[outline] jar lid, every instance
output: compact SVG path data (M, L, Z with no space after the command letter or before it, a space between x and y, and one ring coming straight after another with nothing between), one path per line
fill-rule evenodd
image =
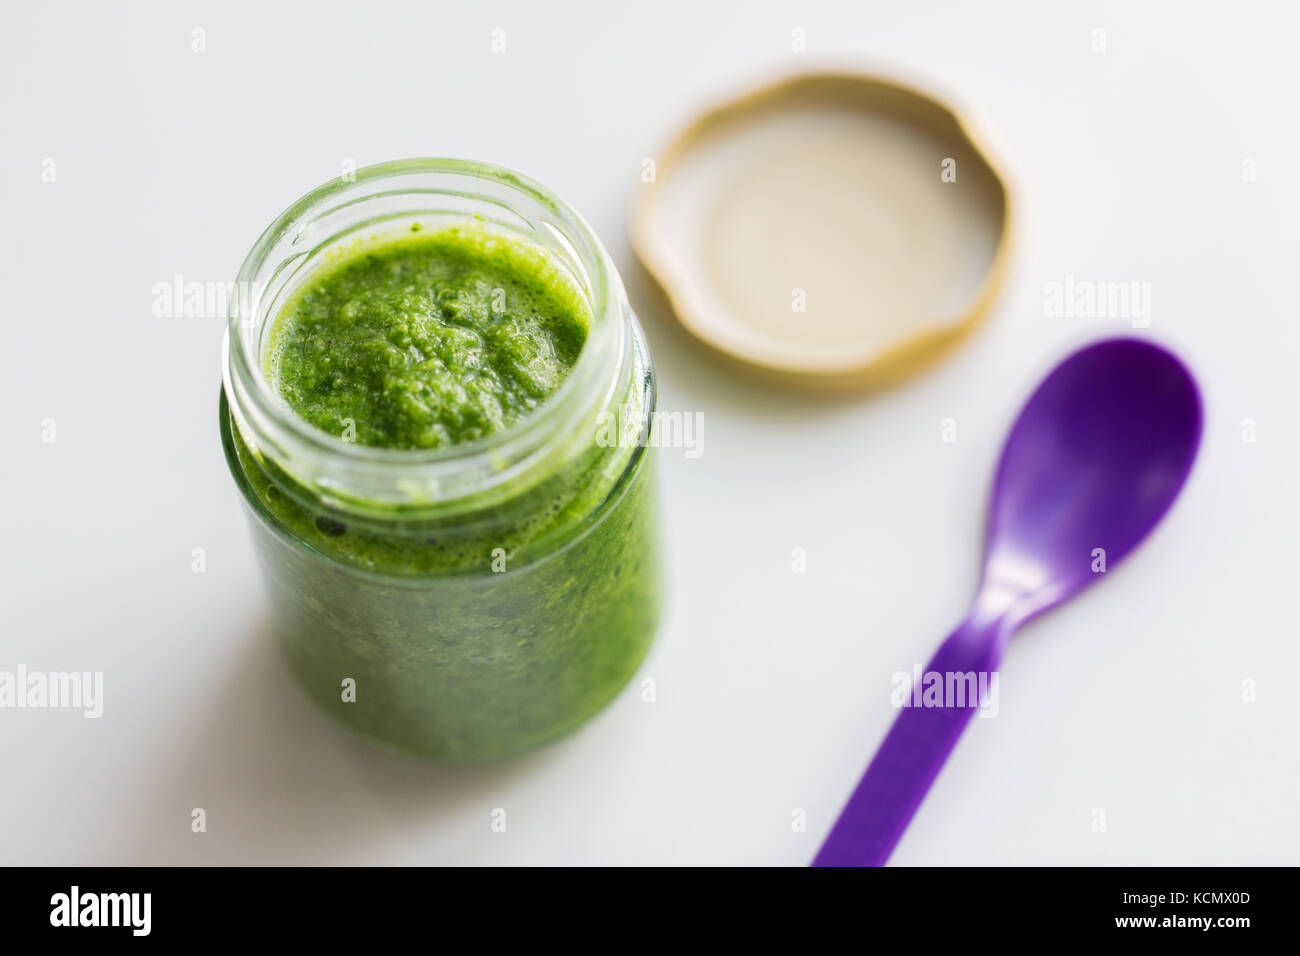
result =
M972 330L988 313L1005 276L1009 251L1011 196L1005 178L957 112L926 94L887 79L855 73L823 72L796 75L717 106L693 119L661 152L632 201L630 239L640 261L664 290L679 321L702 342L749 365L808 382L871 386L888 384L912 374Z

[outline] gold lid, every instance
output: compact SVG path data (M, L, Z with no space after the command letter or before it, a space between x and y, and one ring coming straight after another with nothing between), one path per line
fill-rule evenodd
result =
M747 364L808 382L869 386L889 384L914 373L975 327L989 311L1007 270L1012 199L1005 179L962 118L931 96L879 77L842 71L797 74L713 108L689 123L659 155L652 180L640 185L631 210L630 237L638 258L663 289L683 326L708 345Z

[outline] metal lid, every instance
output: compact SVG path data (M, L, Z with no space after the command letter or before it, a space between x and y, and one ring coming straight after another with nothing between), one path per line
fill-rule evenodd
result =
M809 382L870 386L887 384L910 375L970 331L987 314L1002 283L1009 256L1011 197L1004 178L961 117L930 96L889 80L855 73L801 73L717 106L692 120L660 154L652 181L641 184L633 203L629 230L636 254L667 295L680 322L701 341L746 364Z

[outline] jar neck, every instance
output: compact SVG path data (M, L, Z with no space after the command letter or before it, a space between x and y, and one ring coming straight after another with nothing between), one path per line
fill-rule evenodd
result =
M463 161L422 159L376 165L318 188L283 213L258 240L240 270L223 351L223 383L235 428L266 469L326 509L351 517L432 518L505 501L548 478L593 444L600 420L626 396L635 364L630 312L622 286L605 250L576 212L540 186L506 169ZM268 333L279 310L331 249L342 243L441 220L460 221L472 217L477 226L542 247L587 301L592 321L579 358L561 386L536 409L502 431L468 443L440 449L387 449L348 443L305 422L286 405L267 378L263 358Z

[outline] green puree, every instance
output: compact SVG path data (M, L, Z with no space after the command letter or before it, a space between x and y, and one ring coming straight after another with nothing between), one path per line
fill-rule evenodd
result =
M558 388L576 361L591 321L585 301L541 251L472 227L453 227L425 235L415 226L407 238L373 245L326 266L286 304L272 330L267 356L268 374L287 404L308 422L332 434L343 435L352 421L350 441L387 448L438 448L469 441L504 429L537 406Z
M638 447L607 448L584 439L528 485L436 518L414 520L405 513L360 519L328 505L249 447L235 427L222 395L222 434L232 471L253 513L255 543L268 585L271 624L299 681L318 705L355 731L391 749L438 759L479 760L523 751L576 727L606 704L634 674L655 635L660 601L658 528L653 460ZM343 438L350 418L357 442L391 448L440 448L501 431L536 408L562 383L581 351L591 320L585 300L540 248L466 225L355 243L326 258L287 301L272 324L264 360L269 378L291 409L319 428ZM643 355L620 403L633 415L649 412Z

